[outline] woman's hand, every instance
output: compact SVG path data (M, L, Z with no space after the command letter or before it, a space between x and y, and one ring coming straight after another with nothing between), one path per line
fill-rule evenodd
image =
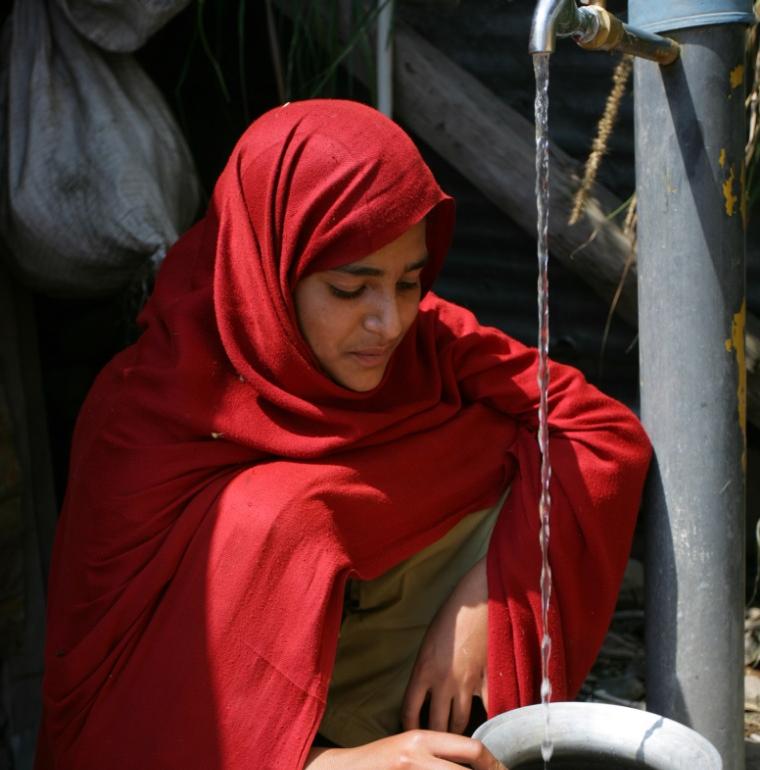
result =
M412 730L351 749L312 749L304 770L450 770L467 766L475 770L507 770L504 766L490 753L480 741L461 736L427 730Z
M488 593L485 557L464 576L434 618L423 640L406 692L402 708L402 724L405 730L419 729L420 711L425 701L429 696L429 727L433 730L463 733L469 720L473 696L480 695L487 709L486 663L487 659L487 605Z

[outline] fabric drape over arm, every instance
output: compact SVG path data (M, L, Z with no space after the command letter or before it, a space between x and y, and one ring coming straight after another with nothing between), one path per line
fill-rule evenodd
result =
M550 365L549 425L551 466L550 559L553 582L548 631L552 641L550 672L553 701L574 698L591 667L605 636L627 561L651 450L643 429L629 410L587 383L579 371L554 363ZM509 453L516 463L512 491L496 526L488 559L489 601L489 711L491 715L540 700L541 597L540 592L541 555L539 545L540 455L537 438L538 421L537 350L505 337L499 330L481 328L475 319L443 307L440 315L455 329L454 362L464 396L514 416L518 429Z

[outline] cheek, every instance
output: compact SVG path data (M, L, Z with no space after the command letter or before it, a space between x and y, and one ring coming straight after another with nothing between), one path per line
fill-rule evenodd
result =
M405 334L413 323L419 311L420 296L420 292L417 292L414 297L404 304L402 310L402 322Z
M313 353L322 365L329 364L330 360L338 354L345 339L350 336L354 324L350 310L327 298L310 302L299 314L299 320L302 332Z

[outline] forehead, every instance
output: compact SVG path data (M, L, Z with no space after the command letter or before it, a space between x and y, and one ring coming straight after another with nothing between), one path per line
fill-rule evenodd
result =
M349 263L337 267L329 271L359 275L378 275L388 271L396 272L400 270L405 272L421 268L428 258L425 235L425 225L424 220L404 232L400 237L371 254Z

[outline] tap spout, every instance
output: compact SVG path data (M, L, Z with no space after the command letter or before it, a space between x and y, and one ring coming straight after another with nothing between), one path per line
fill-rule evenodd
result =
M592 50L615 50L666 64L672 63L679 56L680 48L675 41L637 29L622 22L602 7L595 5L576 6L576 0L538 0L532 19L528 51L533 54L554 52L557 37L573 37L580 46Z
M586 9L577 7L575 0L538 0L532 19L529 43L529 50L530 54L541 53L553 53L555 49L556 38L573 35L580 35L584 36L589 32L588 23L593 24L593 19L587 18Z

